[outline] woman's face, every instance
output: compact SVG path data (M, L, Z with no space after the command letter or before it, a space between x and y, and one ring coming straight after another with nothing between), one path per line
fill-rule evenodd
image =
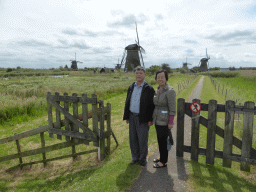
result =
M159 86L165 86L166 82L165 73L163 72L157 74L157 79L156 80Z

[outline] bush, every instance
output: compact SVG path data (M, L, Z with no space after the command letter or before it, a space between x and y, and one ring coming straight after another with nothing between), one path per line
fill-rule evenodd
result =
M240 73L238 72L234 72L228 71L230 72L216 72L208 73L213 77L222 77L227 78L236 77L240 75Z
M12 72L14 70L11 68L7 68L7 71L5 72Z

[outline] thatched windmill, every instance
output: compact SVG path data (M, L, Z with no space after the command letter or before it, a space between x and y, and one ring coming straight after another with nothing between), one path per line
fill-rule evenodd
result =
M206 58L202 58L199 63L200 66L199 71L208 71L209 67L209 63L208 60L210 59L210 55L208 58L207 51L207 47L206 50Z
M137 28L137 22L136 24L136 28L137 38L137 42L135 39L136 44L131 44L125 47L125 48L122 60L121 59L121 64L120 68L123 64L125 60L125 66L124 70L127 72L129 71L133 71L137 66L141 66L141 64L140 59L141 59L143 67L145 67L144 64L142 53L145 53L145 50L140 46L139 41L138 33Z
M75 60L70 60L72 64L71 63L71 68L74 69L79 69L77 67L77 63L82 63L84 62L76 61L76 52L75 54Z

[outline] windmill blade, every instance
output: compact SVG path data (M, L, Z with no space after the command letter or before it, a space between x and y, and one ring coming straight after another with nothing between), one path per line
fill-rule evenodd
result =
M145 69L143 58L141 51L142 50L139 50L140 52L141 57L143 66Z
M123 56L121 61L121 65L123 65L123 63L125 56L126 50L124 50Z
M141 49L139 50L143 50L142 51L145 55L145 51L144 48L140 46L139 48Z
M136 30L137 36L138 44L139 46L139 40L137 28L137 23L135 22L136 26Z

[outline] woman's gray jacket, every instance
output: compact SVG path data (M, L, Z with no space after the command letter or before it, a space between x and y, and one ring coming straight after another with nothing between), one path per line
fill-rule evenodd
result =
M164 88L159 92L159 86L155 92L155 94L153 100L155 107L153 114L153 124L159 125L162 126L168 125L169 119L169 115L176 115L176 94L172 86L169 86L167 83Z

